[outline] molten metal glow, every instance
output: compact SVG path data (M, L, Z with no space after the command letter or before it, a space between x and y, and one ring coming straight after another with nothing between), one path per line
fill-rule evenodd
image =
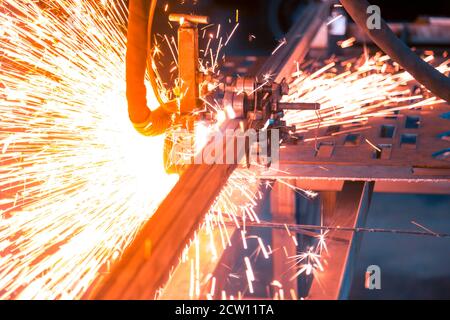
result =
M443 101L433 96L429 96L421 90L417 89L418 92L411 92L410 86L413 79L409 73L400 69L398 65L389 58L378 53L369 57L363 56L345 61L332 60L324 66L311 70L298 70L293 74L294 79L290 86L290 94L285 97L285 101L297 101L321 103L321 108L319 112L311 111L290 111L286 113L285 119L289 125L296 125L298 132L302 132L318 128L334 125L342 125L348 129L360 127L370 117L381 117L392 115L394 111L438 104ZM450 69L450 60L446 60L439 65L437 69L443 73L448 73ZM432 62L435 58L431 52L423 59L428 62Z
M122 1L57 0L53 1L4 0L0 9L0 64L0 165L0 299L17 298L40 298L44 299L81 297L96 277L118 258L176 181L178 177L165 175L162 158L163 138L146 138L136 133L128 121L125 97L124 72L125 45L124 30L126 16Z

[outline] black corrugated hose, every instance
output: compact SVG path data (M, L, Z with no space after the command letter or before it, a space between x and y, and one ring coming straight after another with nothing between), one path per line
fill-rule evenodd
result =
M377 29L368 29L367 24L368 15L367 8L371 5L365 0L340 0L343 6L359 27L365 31L376 45L407 71L420 83L435 95L440 98L445 100L450 103L450 78L441 73L414 53L404 42L398 39L383 19L380 16L381 24L381 28Z

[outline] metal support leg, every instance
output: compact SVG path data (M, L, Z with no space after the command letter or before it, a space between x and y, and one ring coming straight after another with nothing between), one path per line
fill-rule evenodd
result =
M344 231L333 231L328 233L327 238L329 256L325 258L324 268L324 272L318 274L317 278L313 282L308 297L310 299L347 299L350 291L353 274L354 264L359 248L361 240L361 235L357 233ZM330 211L326 212L325 221L332 226L351 227L355 227L364 226L369 206L374 184L373 182L354 182L346 181L341 192L338 193L336 201L336 207L331 216Z
M287 257L296 255L297 249L294 239L295 235L294 234L290 235L286 230L272 230L272 237L273 259L273 279L278 281L282 284L284 292L289 293L292 288L297 296L298 288L296 279L290 280L297 270L290 265ZM288 186L277 181L272 188L270 201L271 201L272 222L291 224L296 222L295 195L295 191Z

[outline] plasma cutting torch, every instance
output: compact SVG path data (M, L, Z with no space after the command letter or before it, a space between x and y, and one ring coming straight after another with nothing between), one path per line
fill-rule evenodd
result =
M209 17L180 14L171 14L168 20L178 23L178 76L181 84L178 90L179 94L175 100L166 100L160 95L152 66L151 55L152 49L151 42L152 26L157 0L130 0L127 50L126 61L126 82L129 117L138 132L148 136L164 134L173 126L193 131L196 120L214 120L215 114L209 111L208 100L218 102L223 109L232 108L235 118L243 118L246 128L270 130L274 128L280 130L280 138L284 141L289 141L295 131L295 127L288 127L283 120L284 110L318 110L321 106L316 103L281 103L282 96L289 93L288 83L279 74L274 81L269 75L259 74L256 78L248 77L225 79L213 74L208 74L199 71L198 48L198 24L209 24ZM449 101L450 80L418 57L413 53L393 35L387 24L383 22L381 30L366 30L371 38L395 60L418 79L424 85L438 96ZM359 0L342 0L341 2L360 27L364 30L364 17L366 13ZM144 82L147 70L150 82L159 104L152 112L147 104L146 89ZM166 137L164 156L166 157L172 147L173 142ZM179 172L166 159L166 172ZM206 83L213 83L215 88L214 92L208 92ZM328 1L330 8L332 2Z
M178 90L182 94L174 100L166 101L159 94L156 80L151 64L151 38L152 22L157 0L130 0L126 67L127 93L129 116L136 130L142 134L150 136L164 134L172 127L179 127L192 131L197 120L214 121L216 115L207 107L208 101L218 101L222 108L233 108L234 118L246 120L247 126L257 130L264 128L268 130L275 128L280 129L281 134L289 135L296 128L286 126L282 119L284 110L290 109L315 110L319 108L319 104L313 103L288 103L280 102L282 96L288 93L289 89L284 79L277 83L269 78L260 79L248 77L224 79L216 75L208 74L199 70L198 51L198 25L210 23L208 17L182 14L169 14L169 21L178 23L178 69L181 86ZM148 70L150 82L160 105L152 111L148 106L146 96L145 77ZM173 143L170 139L166 139L164 154L166 158ZM177 172L178 170L165 161L167 172ZM205 83L213 83L216 89L209 93Z

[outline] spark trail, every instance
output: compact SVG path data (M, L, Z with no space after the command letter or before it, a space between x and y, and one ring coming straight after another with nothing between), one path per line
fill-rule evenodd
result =
M59 0L55 1L3 0L0 9L0 64L0 165L0 299L68 299L81 297L100 273L108 271L108 267L117 259L177 180L176 176L165 175L162 157L163 137L150 139L136 134L128 121L125 94L125 40L124 33L126 13L122 1Z
M387 56L378 53L371 56L364 55L346 60L333 58L328 60L326 64L307 68L299 68L293 75L294 79L290 86L290 93L284 100L291 102L299 101L321 103L321 108L319 112L309 111L286 111L285 119L289 125L296 125L298 133L315 129L319 127L327 127L333 125L346 125L348 130L352 126L357 127L365 123L369 117L382 117L390 115L397 111L425 106L436 105L443 102L417 86L415 92L411 91L413 79L411 75L402 69ZM446 74L450 73L450 60L445 60L436 67L439 71ZM437 60L431 51L422 59L431 63Z
M114 263L177 180L176 176L165 175L161 153L164 138L145 138L136 133L128 122L125 97L125 10L122 1L56 0L52 1L2 0L0 11L0 193L0 298L70 299L84 296L96 278ZM315 71L297 71L287 101L318 102L323 106L319 114L306 112L287 112L287 123L296 124L300 131L337 124L364 122L368 117L383 116L396 110L439 103L438 99L420 92L411 94L406 85L411 79L410 75L400 70L382 55L339 63L335 60ZM205 219L202 230L212 239L214 229L220 234L220 245L225 248L230 244L224 217L236 223L236 227L243 230L243 243L250 237L239 222L242 217L259 224L254 208L260 193L256 190L260 182L249 173L240 171L234 174ZM185 259L193 264L191 297L199 297L200 283L215 282L209 274L206 280L199 275L198 257ZM201 62L203 72L217 73L217 61L222 47L220 39L215 53L203 51L207 59ZM325 234L320 234L318 244L312 251L317 259L314 264L319 266L326 239ZM307 252L292 258L299 264L312 265L303 258L313 256ZM214 291L211 285L209 298L227 297L228 293ZM439 66L440 72L448 72L450 68L448 60ZM231 194L241 193L241 202L234 201ZM149 101L156 101L149 90ZM193 239L195 246L205 245ZM211 244L211 252L218 250ZM243 297L239 291L235 296Z

